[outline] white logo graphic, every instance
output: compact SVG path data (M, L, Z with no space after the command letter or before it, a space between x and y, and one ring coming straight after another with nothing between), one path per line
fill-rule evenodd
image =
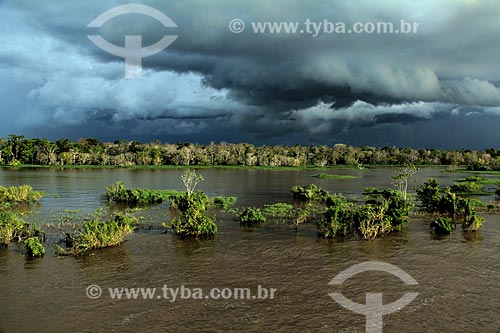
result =
M398 300L389 304L383 305L382 293L366 293L366 304L362 304L356 303L348 299L340 293L330 293L329 296L342 306L347 309L358 314L366 315L366 333L381 333L383 325L383 315L389 314L400 310L414 300L418 295L417 291L405 294ZM329 285L341 285L349 278L359 273L367 271L381 271L389 273L396 276L408 285L417 285L418 283L407 273L396 266L388 263L375 261L370 261L354 265L340 273L330 281Z
M230 31L236 34L238 34L244 31L245 27L245 22L240 19L234 19L229 22L229 27Z
M91 285L87 287L86 292L87 297L91 299L97 299L101 296L102 292L102 289L97 285Z
M142 59L160 52L174 42L177 36L166 35L160 40L154 44L143 48L142 45L142 36L130 35L125 35L125 47L121 47L110 43L100 36L93 35L86 36L96 45L110 54L120 57L125 58L125 78L140 78L142 70ZM128 4L115 7L103 13L86 26L90 28L99 28L112 18L126 14L142 14L153 18L160 22L165 27L177 27L177 25L166 15L154 8L140 4Z

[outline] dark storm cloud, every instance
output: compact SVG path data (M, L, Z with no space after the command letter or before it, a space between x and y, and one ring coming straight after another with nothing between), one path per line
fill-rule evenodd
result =
M119 132L179 135L220 138L226 133L237 141L279 138L314 142L349 137L349 133L387 125L396 126L446 119L463 122L469 112L497 117L500 104L500 69L496 64L500 57L499 24L500 4L496 1L454 0L438 1L317 1L313 3L287 0L235 2L227 0L209 1L136 1L158 9L167 14L179 28L166 28L154 20L136 15L125 15L111 20L100 29L85 28L89 22L106 10L125 2L119 1L12 1L0 2L0 40L4 46L0 52L0 69L5 77L0 82L0 95L6 102L2 111L10 121L9 127L36 127L85 126L90 134L106 124L110 131ZM398 24L402 20L420 22L419 33L410 35L364 34L359 35L255 34L250 31L252 21L302 22L307 19L320 22L325 20L344 23L386 21ZM108 54L90 42L86 35L98 33L114 44L123 45L125 35L142 35L146 44L154 43L166 34L178 35L177 40L161 53L143 60L144 71L141 80L123 80L124 60ZM232 18L244 19L247 30L240 34L231 34L227 25ZM11 112L18 107L24 108L22 114ZM18 96L23 90L24 98Z

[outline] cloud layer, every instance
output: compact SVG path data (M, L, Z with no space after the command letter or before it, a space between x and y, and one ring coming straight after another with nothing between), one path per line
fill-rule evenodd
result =
M65 135L69 128L79 128L73 135L136 136L201 140L223 140L283 143L330 143L335 141L358 142L360 134L370 141L383 128L390 127L391 138L381 140L395 145L402 142L397 130L410 124L438 122L445 117L452 124L480 116L497 119L500 107L499 68L496 64L500 57L499 24L500 4L494 0L414 1L360 1L352 2L319 0L312 4L301 1L255 1L242 3L226 0L210 1L137 1L165 12L179 27L165 28L152 19L136 15L123 15L108 22L98 31L86 27L89 22L106 10L123 3L119 1L98 1L74 2L7 0L0 3L0 97L3 102L0 112L6 121L0 124L0 131L4 136L14 130ZM402 20L420 22L419 33L411 35L365 34L357 35L253 34L249 22L303 22L307 19L347 23L387 21L396 23ZM86 35L98 33L112 43L123 46L125 35L142 35L145 44L153 44L166 34L177 34L177 40L161 53L143 60L143 78L136 80L124 80L124 60L108 54L90 42ZM247 22L247 30L240 34L231 34L227 25L235 17ZM489 137L481 144L486 145L496 137Z

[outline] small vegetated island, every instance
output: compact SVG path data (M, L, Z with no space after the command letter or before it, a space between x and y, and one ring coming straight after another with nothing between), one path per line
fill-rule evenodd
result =
M210 197L195 188L205 179L193 169L187 169L181 178L186 190L159 190L128 188L121 182L109 185L103 195L103 200L124 204L137 210L126 209L119 214L100 210L72 221L72 228L59 228L60 240L52 246L57 255L84 255L99 249L119 245L142 224L136 212L146 205L168 203L171 218L162 225L180 238L210 238L217 234L216 214L218 209L234 215L243 228L254 228L269 222L292 226L297 231L302 224L315 225L320 236L327 238L372 240L400 230L404 227L416 205L426 214L433 232L440 234L450 234L461 224L462 232L476 232L482 225L485 219L476 211L477 207L493 208L469 196L491 194L500 185L500 181L478 176L459 179L450 188L441 188L436 180L430 179L416 188L416 199L408 194L409 184L417 169L413 164L398 168L398 175L393 177L391 189L366 189L364 203L352 201L340 194L330 193L313 184L293 186L290 201L265 204L261 207L244 207L232 208L237 202L237 198L220 196ZM53 143L46 140L30 140L23 137L12 136L0 142L0 162L15 166L26 163L45 165L193 165L303 166L355 165L360 168L362 163L373 164L380 161L373 156L384 156L384 162L397 163L410 159L432 164L472 161L495 168L496 152L483 153L473 152L446 152L385 149L357 148L344 146L326 147L256 147L249 145L214 144L206 146L181 144L165 145L158 143L117 142L110 144L102 144L95 140L87 139L74 143L64 139ZM0 243L4 248L13 242L24 246L24 254L28 257L44 256L46 233L35 223L26 223L17 209L17 205L37 202L44 195L27 185L16 187L0 187ZM318 173L310 176L321 179L343 180L353 177L328 173ZM265 161L260 156L274 151L273 159ZM439 159L431 157L438 153Z
M31 186L27 185L17 186L12 186L7 188L0 186L0 247L7 247L11 241L14 241L25 244L26 252L28 256L34 257L44 255L45 250L41 242L45 240L45 232L41 230L34 224L29 224L23 221L19 214L15 210L15 206L21 204L27 204L36 202L42 198L43 192L34 191Z

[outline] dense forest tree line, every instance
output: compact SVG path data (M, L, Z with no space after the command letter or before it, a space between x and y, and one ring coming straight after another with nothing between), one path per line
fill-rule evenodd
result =
M302 167L315 166L320 167L342 165L351 166L374 165L402 165L407 164L465 166L474 170L500 170L500 151L492 148L484 151L462 150L449 151L436 149L420 149L391 147L377 148L367 146L355 147L339 144L332 146L256 146L252 144L213 143L206 145L187 143L168 144L157 141L146 143L131 141L100 142L97 138L87 138L74 142L67 139L61 139L54 142L44 139L30 139L23 136L11 135L5 139L0 138L0 164L13 166L22 164L45 165L100 165L113 166L158 165L241 166L286 167Z

